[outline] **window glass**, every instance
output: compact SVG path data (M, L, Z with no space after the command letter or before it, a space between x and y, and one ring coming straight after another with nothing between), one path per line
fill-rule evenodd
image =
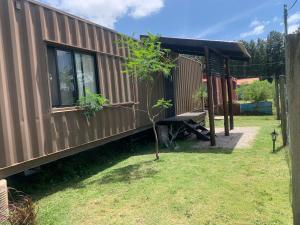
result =
M82 65L81 55L76 53L75 56L76 72L77 77L78 91L78 95L79 97L84 96L84 79Z
M86 96L87 90L89 90L98 94L95 63L95 59L93 55L85 54L77 52L70 50L64 50L58 49L54 47L48 47L48 68L51 91L52 107L67 106L71 106L75 105L79 97Z
M96 79L95 70L95 66L94 57L90 55L82 55L83 67L84 72L84 76L85 88L90 90L95 93L97 92Z
M49 74L51 90L52 107L53 106L59 106L59 95L58 78L56 68L56 58L55 49L53 48L48 48L48 58Z
M96 80L95 69L95 65L94 58L92 55L77 53L75 53L76 68L78 85L79 95L79 96L83 96L86 92L88 90L89 90L95 93L97 92Z
M73 105L75 101L74 90L75 92L74 79L74 71L71 52L59 50L57 50L57 62L58 66L59 82L60 89L61 105L67 106L69 105Z

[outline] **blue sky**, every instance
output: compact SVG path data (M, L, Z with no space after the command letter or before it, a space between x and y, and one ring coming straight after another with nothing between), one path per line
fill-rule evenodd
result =
M265 38L269 31L274 30L282 32L283 28L282 24L283 4L285 3L289 6L293 5L294 0L210 0L206 1L202 0L84 0L40 0L56 7L80 16L89 19L102 25L110 27L120 32L130 35L134 33L136 36L148 32L165 36L206 39L223 40L232 40ZM289 16L290 33L300 25L300 1L289 12Z

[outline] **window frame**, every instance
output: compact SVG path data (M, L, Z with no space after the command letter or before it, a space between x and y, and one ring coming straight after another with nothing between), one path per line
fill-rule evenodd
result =
M51 45L47 45L47 49L51 49L54 51L55 63L55 70L57 78L56 81L57 82L58 100L59 104L57 105L53 105L52 97L51 98L51 107L54 108L67 108L76 106L76 101L80 100L79 99L79 92L78 85L77 72L76 67L75 54L82 54L92 56L94 62L95 80L96 94L100 94L99 73L98 69L97 54L94 52L86 50L78 49L70 47L62 46ZM74 103L70 105L62 105L60 84L59 75L58 62L57 51L62 51L69 52L71 55L73 73L73 77L74 91L73 90ZM83 93L85 97L86 95L85 84L83 82ZM49 60L48 51L47 52L47 60ZM50 71L48 66L47 70ZM49 72L48 73L48 78L50 78L49 76ZM50 90L51 91L53 91L51 87ZM52 95L50 91L50 95L51 97ZM47 64L49 65L49 61ZM82 63L81 61L81 65L82 67Z

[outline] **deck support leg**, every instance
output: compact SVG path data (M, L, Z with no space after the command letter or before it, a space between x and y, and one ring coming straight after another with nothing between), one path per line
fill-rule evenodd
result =
M224 128L225 136L229 136L229 132L228 115L227 100L226 79L223 74L221 77L222 97L223 108L224 122Z
M209 61L209 50L206 46L205 49L205 54L206 66L207 84L208 102L208 110L209 118L210 132L210 136L211 146L215 146L216 145L215 134L214 114L214 104L213 93L212 78L210 70Z
M226 76L227 82L228 99L228 105L230 121L230 130L233 130L234 128L234 121L233 108L232 91L232 79L229 66L229 59L226 59L225 61L226 65L226 69L227 77Z

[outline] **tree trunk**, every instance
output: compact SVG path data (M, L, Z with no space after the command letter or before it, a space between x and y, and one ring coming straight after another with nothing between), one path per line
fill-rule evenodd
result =
M155 150L156 160L159 160L159 144L157 132L156 127L155 121L152 121L152 125L155 138Z
M158 136L156 128L156 124L153 116L153 112L151 112L151 108L152 109L149 103L151 102L150 97L151 99L152 88L151 86L149 90L149 84L147 81L146 86L146 95L147 113L148 117L152 124L152 126L155 138L155 150L156 160L160 159L159 158L159 143Z

